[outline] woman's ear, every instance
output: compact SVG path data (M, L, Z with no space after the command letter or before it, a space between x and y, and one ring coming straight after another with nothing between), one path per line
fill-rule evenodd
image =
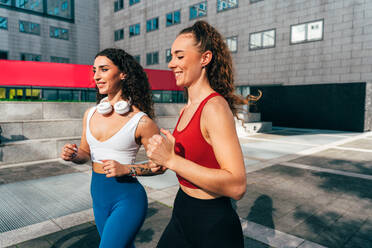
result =
M126 78L126 74L124 73L120 73L120 79L123 80Z
M202 67L206 67L210 62L211 61L213 56L211 51L209 50L208 50L202 54L202 56L201 63Z

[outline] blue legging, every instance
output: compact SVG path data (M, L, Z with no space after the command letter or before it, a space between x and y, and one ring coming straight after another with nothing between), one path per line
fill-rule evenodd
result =
M137 233L145 220L147 209L147 198L146 193L142 185L135 179L128 177L122 177L106 178L105 174L101 174L92 172L91 192L93 203L93 209L97 228L101 238L100 244L99 248L134 248L134 240Z

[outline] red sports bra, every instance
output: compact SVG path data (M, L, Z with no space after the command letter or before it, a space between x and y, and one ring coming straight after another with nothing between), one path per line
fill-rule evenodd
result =
M214 168L218 169L220 166L217 161L212 147L211 145L207 143L202 134L200 127L200 120L202 111L204 107L208 100L216 96L220 96L221 95L216 92L212 93L201 102L196 111L187 125L183 130L177 132L177 128L180 120L182 118L183 112L181 114L179 118L176 126L174 130L173 135L176 141L175 146L175 153L180 156L192 161L202 166L209 168ZM198 189L199 187L188 181L182 177L177 175L179 183L187 187L192 188Z

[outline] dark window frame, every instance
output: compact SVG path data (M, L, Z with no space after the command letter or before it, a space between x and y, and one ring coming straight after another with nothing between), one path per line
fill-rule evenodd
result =
M140 65L141 58L140 54L136 54L138 55L134 55L133 57Z
M114 41L119 41L124 39L124 30L123 28L121 29L115 30L114 33Z
M38 35L36 36L41 36L41 24L23 20L19 20L19 32L27 34ZM36 25L34 26L38 27L38 32L33 32L32 25ZM21 23L23 24L24 30L22 32L21 27ZM26 29L26 25L28 26ZM31 30L26 30L29 29Z
M41 62L42 60L42 55L40 54L26 53L20 53L20 60L25 61L34 61ZM27 55L35 56L35 57L39 56L40 58L40 60L26 60L22 59L22 56L29 56Z
M4 59L8 60L9 58L9 52L4 50L0 50L0 55L1 53L6 54L6 58L1 58L0 56L0 59Z
M200 2L189 6L189 18L190 22L191 20L195 20L200 18L207 17L208 15L208 2L206 1L202 1ZM195 17L191 18L191 8L201 4L204 3L205 3L206 7L206 14L204 15L199 16L201 15L199 15Z
M249 46L249 51L253 51L265 49L275 48L276 46L276 28L272 28L274 29L269 29L261 31L255 32L250 33L249 36L249 41L248 48ZM257 34L261 33L262 35L266 32L270 32L268 31L274 31L274 45L272 46L263 46L255 48L251 48L251 35ZM261 39L261 43L263 43L263 39Z
M168 63L172 60L171 48L167 49L165 51L165 62ZM169 51L169 56L168 54Z
M3 30L8 30L8 18L6 17L0 16L0 18L4 18L2 19L7 21L5 21L6 23L6 27L4 28L0 26L0 29Z
M219 10L218 7L219 7L218 2L221 1L229 1L227 0L217 0L217 4L216 7L217 13L221 13L229 10L235 9L239 7L239 0L236 0L237 2L235 6L233 7L229 7Z
M69 30L70 29L58 27L52 26L50 26L49 29L49 37L51 38L63 40L69 40L70 37ZM54 29L53 31L58 30L61 32L64 30L68 31L67 32L67 38L63 38L63 37L61 34L60 37L52 36L51 33L52 35L52 29Z
M114 3L114 12L117 12L123 9L124 9L124 0L115 0Z
M229 47L228 46L230 53L237 53L238 51L238 35L236 35L232 36L226 37L226 45L229 45L227 43L227 39L236 38L236 50L235 51L231 51Z
M168 27L182 23L181 22L181 9L177 10L176 10L172 12L167 13L165 16L165 21L166 27ZM177 11L179 14L179 22L175 22L174 19L175 21L174 15ZM170 14L172 15L172 24L168 24L168 20L167 16Z
M141 27L140 23L135 23L137 24L130 25L129 28L129 37L133 37L137 36L141 34ZM132 35L131 29L133 27L135 31L137 26L139 27L139 31L137 35L137 33L133 33Z
M10 10L34 15L48 18L67 22L71 23L75 23L75 7L74 9L75 4L75 0L70 0L71 10L70 15L71 13L71 18L70 18L59 16L48 14L47 9L47 1L43 0L44 2L43 12L42 12L16 7L15 2L14 0L11 0L10 5L0 4L0 8L2 8Z
M319 19L311 21L301 23L297 24L294 24L290 25L290 29L289 44L292 45L302 44L306 43L322 41L324 40L324 17L323 19ZM317 22L321 21L322 23L322 37L319 39L308 40L307 37L308 34L307 29L308 24ZM292 27L294 26L298 26L301 25L306 25L306 27L305 36L306 36L304 41L296 42L292 42Z
M141 0L129 0L129 6L132 6L141 2Z
M54 63L70 63L70 58L63 57L57 56L50 56L50 61ZM59 60L61 61L58 61Z
M146 22L146 32L152 32L158 30L159 30L159 17L155 17L155 18L148 19ZM156 28L152 28L154 27L154 23L155 19L157 23L157 27ZM150 31L148 28L149 26L149 22L151 22L151 27Z
M265 0L249 0L250 4L252 4L263 1Z
M154 52L146 53L146 65L154 65L159 64L159 52L157 51ZM158 61L154 62L154 57L156 53L156 56L157 60ZM151 56L150 62L149 60L149 56Z

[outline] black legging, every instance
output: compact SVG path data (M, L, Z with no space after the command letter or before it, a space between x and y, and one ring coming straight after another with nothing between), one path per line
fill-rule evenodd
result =
M177 194L171 219L160 239L157 248L216 248L244 248L244 242L242 230L238 216L232 206L229 198L225 197L209 200L203 200L195 198L189 196L180 189Z

